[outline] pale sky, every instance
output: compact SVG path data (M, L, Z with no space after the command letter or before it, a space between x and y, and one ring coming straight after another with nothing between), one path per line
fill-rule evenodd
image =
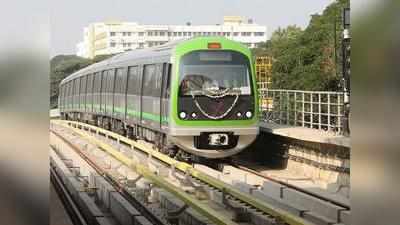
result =
M67 1L51 1L50 34L50 56L54 56L60 54L75 54L76 50L76 44L83 40L83 27L93 22L101 22L108 19L115 19L143 24L184 24L189 21L194 25L201 24L212 24L223 23L223 15L237 15L253 19L255 23L267 26L269 34L273 32L276 28L294 24L304 28L308 23L310 19L310 15L316 13L321 13L325 7L335 0L282 0L278 1L266 0L156 0L69 0Z

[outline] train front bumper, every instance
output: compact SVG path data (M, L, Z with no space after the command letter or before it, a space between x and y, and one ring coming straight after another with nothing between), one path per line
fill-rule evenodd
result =
M176 128L171 130L169 138L178 146L185 151L202 157L209 158L221 158L228 157L234 155L238 153L250 145L256 138L259 132L258 126L256 127L234 128L231 127L227 128L216 127L200 128ZM197 148L195 142L195 137L199 137L202 133L230 133L238 137L237 142L232 148L224 149L215 149L209 148L205 149Z

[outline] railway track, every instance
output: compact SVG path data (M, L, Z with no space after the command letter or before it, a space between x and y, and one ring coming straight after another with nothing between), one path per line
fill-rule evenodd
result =
M99 224L103 225L110 224L116 224L115 221L119 221L120 218L113 218L121 215L106 214L99 217L105 217L107 222L97 223L92 221L98 217L98 215L91 213L82 214L80 211L88 211L86 207L92 207L91 211L95 211L96 206L93 207L86 203L82 203L89 206L82 206L81 199L77 198L75 193L83 192L93 196L93 192L99 189L99 188L89 184L89 176L104 185L109 193L113 192L117 192L119 196L123 197L124 201L132 206L130 210L137 210L138 215L143 216L152 224L157 225L163 225L167 223L159 218L148 208L129 194L126 190L124 190L118 182L98 165L81 152L79 147L67 138L53 131L52 133L62 140L66 145L75 151L76 155L84 160L88 165L82 165L82 163L78 162L77 157L71 157L71 153L67 154L70 157L65 157L62 151L54 146L51 146L51 173L57 175L58 181L58 187L61 187L65 196L69 196L67 204L68 208L73 208L71 215L72 218L76 217L80 219L73 224ZM111 206L106 206L104 202L98 205L100 211L105 211L103 209ZM69 180L75 177L74 181L79 181L73 185ZM80 169L86 171L86 173L81 173ZM85 219L93 222L86 223L84 217ZM63 164L61 169L59 164ZM75 186L72 191L71 186ZM68 163L59 162L61 161L67 162ZM126 223L120 222L123 225ZM64 170L63 172L56 172ZM81 203L80 205L75 202ZM97 201L95 198L93 201Z
M171 214L175 218L188 208L195 210L204 216L213 224L318 224L322 221L313 217L310 218L304 215L310 214L309 210L303 210L297 215L289 212L283 207L278 206L271 202L256 196L252 193L254 189L250 187L247 192L237 188L234 183L228 184L217 176L211 176L204 171L186 163L177 161L166 156L152 149L152 146L148 144L131 140L106 130L86 124L70 121L52 121L52 132L59 135L53 125L67 129L71 129L81 138L105 152L121 163L133 170L141 177L148 179L152 184L165 190L177 197L183 204ZM232 165L241 170L258 176L296 190L308 195L310 194L296 187L292 187L274 179L260 174L253 170L236 164ZM175 178L179 177L181 183L189 183L194 192L190 194L184 187L171 183L169 179L165 178L161 175L162 171L172 173ZM209 200L200 200L197 195L205 190L216 198L220 206L218 207ZM143 156L140 163L134 160L135 157L127 157L127 153L120 149L126 149L140 152ZM149 161L148 159L154 160L158 168L151 170L149 165L145 166ZM324 199L319 196L314 195L313 197L332 204L337 204L329 199ZM348 210L349 208L343 205L337 205L342 208L337 212ZM339 219L332 224L340 224ZM115 184L121 186L121 183L114 181ZM128 190L125 195L129 196ZM167 221L171 222L171 218Z
M69 217L74 225L87 225L87 222L86 222L77 205L73 200L71 196L68 192L63 183L61 180L60 176L56 171L54 168L54 165L50 165L50 181L59 197L67 212L69 216Z
M320 200L331 203L338 206L345 208L346 210L350 210L350 205L347 204L339 201L337 201L331 198L326 197L320 194L315 193L299 187L277 179L273 177L263 174L256 170L245 166L242 163L238 162L233 162L233 164L231 164L237 168L255 175L266 179L270 181L286 187L292 189L308 195Z
M90 125L69 121L52 121L52 124L66 128L71 129L82 138L101 149L115 159L131 169L140 176L149 180L156 186L168 191L178 198L184 203L185 207L189 207L203 215L213 224L256 224L254 218L264 222L263 224L313 224L301 218L260 200L229 185L192 167L192 166L186 163L177 161L152 149L151 146L144 143L136 142L108 131ZM135 162L132 157L126 157L126 152L120 151L123 148L139 151L147 158L154 160L158 167L155 171L150 169L142 163ZM187 190L181 190L186 187L179 187L173 184L170 180L159 174L167 171L180 181L180 183L189 183L194 192L190 194ZM199 193L198 190L212 196L213 200L221 204L216 204L210 200L202 200L198 198ZM118 143L120 149L116 150ZM52 132L56 132L52 127Z

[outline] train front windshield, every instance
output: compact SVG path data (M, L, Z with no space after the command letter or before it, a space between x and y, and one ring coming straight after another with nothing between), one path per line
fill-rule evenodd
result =
M210 95L217 94L248 95L252 94L251 86L250 65L248 58L244 55L238 52L232 51L219 51L214 50L210 51L197 51L187 54L182 59L180 69L180 96L189 96Z

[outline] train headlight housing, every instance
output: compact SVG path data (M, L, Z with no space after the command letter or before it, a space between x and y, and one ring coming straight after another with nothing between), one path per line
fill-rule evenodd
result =
M197 115L194 111L191 115L192 118L196 118L197 116Z
M241 112L237 112L236 116L237 114L237 117L241 117L242 115L242 113Z
M252 113L251 111L247 111L245 114L247 118L251 118L253 114Z
M179 113L179 117L182 119L185 119L187 115L186 112L183 111Z

